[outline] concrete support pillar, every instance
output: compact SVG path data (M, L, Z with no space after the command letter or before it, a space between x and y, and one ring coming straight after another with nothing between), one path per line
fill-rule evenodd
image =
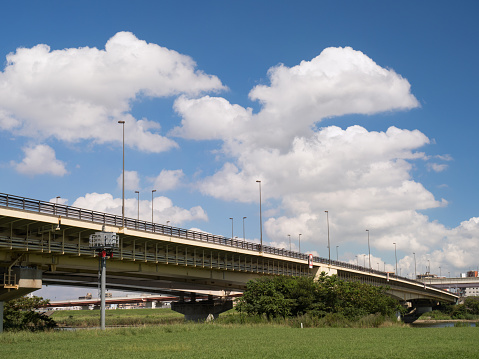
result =
M185 320L192 321L210 321L218 318L219 314L233 308L233 301L230 300L226 301L202 301L192 302L194 301L186 302L171 302L171 308L172 310L185 315Z
M4 302L2 301L0 301L0 333L4 332L3 331L3 322L4 306Z
M149 301L145 303L145 308L156 308L156 301Z

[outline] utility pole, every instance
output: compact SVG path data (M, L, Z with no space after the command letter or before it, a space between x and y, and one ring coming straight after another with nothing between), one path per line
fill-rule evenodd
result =
M95 234L91 234L89 238L89 245L91 249L98 251L99 259L99 267L100 295L101 299L100 310L100 324L101 330L105 330L105 304L106 282L106 261L107 257L112 258L113 254L113 249L119 247L119 236L112 232L105 232L105 225L103 225L102 232L96 232Z

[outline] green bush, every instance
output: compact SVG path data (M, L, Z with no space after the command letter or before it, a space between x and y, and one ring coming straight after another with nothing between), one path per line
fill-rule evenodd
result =
M34 331L38 331L55 328L56 326L56 322L44 313L34 311L45 306L49 301L42 298L35 296L30 297L26 296L20 298L8 301L4 305L4 329L12 331L25 330Z

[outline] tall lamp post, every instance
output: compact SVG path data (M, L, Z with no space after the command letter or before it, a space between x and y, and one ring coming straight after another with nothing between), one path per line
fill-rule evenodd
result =
M328 240L328 245L329 261L329 265L331 265L331 260L330 247L330 243L329 226L329 213L326 209L325 213L327 214L327 224Z
M243 238L245 242L245 221L244 221L247 217L244 216L243 219Z
M55 209L54 211L56 216L57 213L58 199L62 197L60 196L56 196L55 203Z
M289 240L289 249L291 252L291 236L292 235L288 234Z
M154 192L156 192L156 189L153 189L152 192L152 203L151 201L152 205L151 203L152 211L152 225L154 222L154 209L153 205L154 199Z
M257 183L259 183L259 190L260 208L260 250L262 253L263 249L262 242L263 244L262 235L262 211L261 204L262 206L261 193L261 180L256 180Z
M414 280L418 279L417 278L416 269L416 261L415 252L413 252L415 267L414 276Z
M339 247L337 244L336 248L337 256L337 261L339 261L338 248Z
M233 240L234 237L233 232L234 234L233 227L233 218L229 218L231 221L232 228L232 232L231 239Z
M137 201L137 209L138 207L137 214L137 227L139 224L139 206L140 208L139 202L140 204L139 199L139 193L140 193L139 191L135 191L135 194L136 192L138 196Z
M135 194L136 192L138 196L137 199L137 219L139 222L139 210L140 206L139 193L140 193L139 191L135 191Z
M125 121L119 119L118 123L122 124L123 130L123 143L122 148L123 158L122 179L122 227L124 227L125 219L125 169L125 153L124 149L125 137L125 131L124 129Z
M370 240L369 233L370 233L369 229L366 229L366 231L368 234L368 248L369 258L368 256L369 260L369 269L371 269L371 264L370 249Z
M395 247L395 264L396 262L395 267L396 273L396 277L398 276L397 271L397 255L396 244L395 242L393 243Z
M300 244L300 239L302 234L300 232L299 237L299 253L301 253Z

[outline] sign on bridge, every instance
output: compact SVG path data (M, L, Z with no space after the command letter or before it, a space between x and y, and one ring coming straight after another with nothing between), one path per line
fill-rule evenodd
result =
M89 236L89 244L90 248L99 249L110 249L115 248L119 246L119 236L112 232L98 232Z

